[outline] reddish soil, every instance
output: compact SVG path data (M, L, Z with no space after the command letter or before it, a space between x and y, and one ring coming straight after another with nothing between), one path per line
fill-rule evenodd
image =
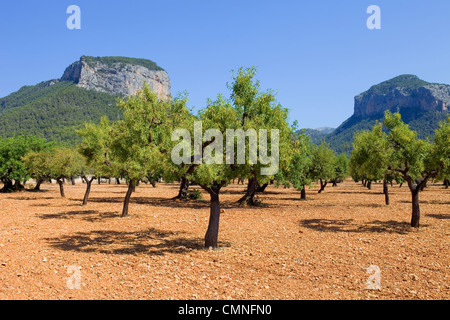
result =
M274 299L450 299L449 269L450 191L437 184L432 185L421 194L421 227L418 231L409 227L411 208L408 188L391 188L391 206L385 206L381 185L375 184L370 191L350 180L336 187L328 187L323 194L317 194L317 187L307 190L308 201L300 201L299 191L270 186L259 198L263 204L257 208L238 207L235 203L245 190L243 185L229 185L221 197L223 208L220 225L220 248L216 250L202 249L209 216L208 197L205 193L202 201L176 202L169 199L177 194L177 185L158 184L157 188L145 185L138 187L133 195L128 219L119 217L126 190L126 185L92 185L91 202L85 207L80 206L85 185L66 186L66 199L60 198L57 185L42 185L43 192L24 192L0 195L0 299L253 299L257 300ZM366 271L371 264L379 267L381 289L369 290L366 283L371 275ZM80 289L70 289L74 275L69 266L79 267Z

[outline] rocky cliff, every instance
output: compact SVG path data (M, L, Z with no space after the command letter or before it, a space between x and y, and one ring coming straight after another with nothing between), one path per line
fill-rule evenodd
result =
M402 109L412 109L419 112L436 111L449 111L450 99L450 85L428 83L413 75L403 75L374 86L367 91L355 97L354 116L361 117L371 116L384 113L384 111L389 110L396 111Z
M171 85L169 77L166 71L159 67L153 62L149 60L120 57L89 57L83 56L80 60L67 67L60 81L70 81L76 83L78 87L116 95L120 95L129 96L135 94L138 90L143 88L144 82L148 83L151 89L158 94L159 98L167 98L171 96Z

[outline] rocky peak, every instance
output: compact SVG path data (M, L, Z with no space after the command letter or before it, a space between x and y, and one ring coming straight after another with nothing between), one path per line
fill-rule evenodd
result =
M148 83L151 89L158 94L158 98L167 98L171 96L171 86L170 79L166 71L150 60L119 57L92 57L82 56L80 60L70 65L65 71L61 79L63 81L71 81L83 88L118 95L129 96L135 94L138 90L143 88L144 82Z
M355 97L355 104L354 115L361 117L365 117L383 113L387 110L397 111L399 109L408 108L412 108L418 111L449 111L450 99L450 85L429 83L420 79L416 76L412 75L402 75L374 86L367 91Z

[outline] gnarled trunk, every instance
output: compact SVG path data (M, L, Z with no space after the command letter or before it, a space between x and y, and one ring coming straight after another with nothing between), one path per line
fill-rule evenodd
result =
M306 189L304 185L301 191L301 200L306 200Z
M2 183L4 184L3 188L0 191L0 192L5 193L14 191L14 186L12 180L8 179L2 179Z
M385 179L383 182L383 192L385 196L385 203L386 205L390 205L389 193L388 186L388 180Z
M34 191L40 191L40 187L41 185L44 181L44 179L38 179L35 188L34 186Z
M205 235L205 247L208 248L212 247L213 248L218 248L219 219L220 221L220 205L219 196L220 188L215 187L211 187L209 191L210 197L210 215L208 227L207 231Z
M90 194L92 182L95 180L95 177L93 177L90 179L86 178L88 177L83 177L86 183L86 191L84 196L82 206L87 205L89 196Z
M319 192L318 192L319 194L322 193L327 185L328 181L327 183L327 180L323 181L322 179L319 179L320 183L320 187L321 185Z
M420 215L419 196L419 191L421 191L417 188L413 190L411 190L412 200L412 212L411 227L418 228L419 228L420 224Z
M259 186L258 184L257 192L263 193L267 187L268 185L268 183L263 184L265 185Z
M58 178L56 179L59 186L60 192L61 197L65 198L64 185L64 183L63 178Z
M256 178L254 177L249 179L247 190L245 194L242 198L238 200L238 203L241 205L245 203L245 204L250 205L255 205L254 197L256 193L258 185L258 182Z
M129 183L128 189L124 201L123 209L121 217L126 217L128 214L128 209L130 201L131 196L132 194L135 190L135 184L136 182L132 180Z
M187 193L190 185L190 181L185 177L183 176L181 179L180 187L178 195L173 199L183 200L187 200L188 198L188 197Z

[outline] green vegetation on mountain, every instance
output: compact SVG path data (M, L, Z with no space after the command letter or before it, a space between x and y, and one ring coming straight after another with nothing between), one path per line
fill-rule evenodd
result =
M46 83L25 87L14 93L0 100L1 109L0 114L0 137L10 137L20 135L32 135L52 141L58 141L73 144L80 142L80 138L74 130L83 128L83 122L99 122L102 116L106 116L113 121L121 118L122 113L116 106L116 97L109 94L83 89L70 82L61 81L51 86Z
M378 122L382 122L384 118L384 115L376 115L363 118L354 116L353 116L348 119L339 127L324 139L329 143L331 148L337 152L338 154L343 152L350 154L352 148L351 143L354 138L354 134L359 131L365 130L369 130ZM412 109L404 109L400 110L400 113L404 122L409 125L410 129L416 131L419 139L428 139L432 140L434 135L435 130L439 127L439 123L446 120L449 113L436 111L418 112Z
M52 93L58 90L67 87L73 83L64 81L60 82L59 83L57 79L52 81L48 81L42 82L36 85L30 86L24 86L17 91L12 93L4 98L0 98L0 115L18 107L24 106L47 95Z
M396 88L410 89L412 90L430 84L430 83L423 80L414 75L405 74L407 75L402 75L381 83L373 86L367 91L360 95L363 95L367 93L378 94L387 94Z
M111 66L117 63L122 64L126 64L139 65L144 67L150 70L159 70L163 71L164 69L159 66L154 62L150 60L146 59L142 59L125 57L98 57L86 56L82 56L82 60L84 60L91 68L98 62L104 65Z

